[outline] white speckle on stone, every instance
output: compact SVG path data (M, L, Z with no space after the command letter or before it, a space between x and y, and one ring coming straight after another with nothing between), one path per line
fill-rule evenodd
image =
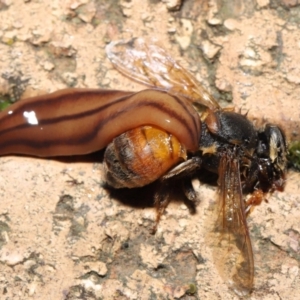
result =
M256 0L258 6L261 8L267 7L269 4L269 0Z
M178 222L179 226L183 228L187 226L187 222L188 223L186 219L180 219Z
M205 56L210 59L213 59L217 54L220 51L221 47L216 45L215 45L208 40L203 40L200 46Z
M232 31L238 28L239 24L239 22L237 20L229 18L230 19L226 19L224 22L224 26L228 29Z
M24 257L23 255L17 252L10 251L6 251L5 247L0 253L0 261L7 264L7 265L12 266L13 266L23 261Z
M108 270L107 271L107 267L106 264L100 261L101 262L90 262L87 264L89 269L93 271L94 271L101 276L105 276L106 275Z
M80 8L79 9L78 17L83 21L87 23L91 23L91 22L94 17L96 12L96 8L94 3L92 2L88 4L87 4Z
M217 88L221 91L228 92L232 91L232 85L224 78L220 78L222 79L217 79L215 82Z
M43 68L48 71L49 71L53 70L55 66L54 65L54 64L48 61L47 61L43 63Z
M249 47L248 47L246 48L245 48L244 52L244 56L248 58L256 58L256 54L253 48Z
M76 0L72 2L69 7L70 7L70 9L74 10L83 5L88 3L90 1L88 0Z
M181 19L180 22L180 26L178 27L177 28L175 36L176 41L177 41L182 49L187 49L189 46L191 42L191 36L193 32L193 26L191 20L185 19Z
M187 210L187 206L185 204L181 204L180 207L181 210Z
M207 21L210 25L218 25L222 24L222 20L218 18L212 18Z

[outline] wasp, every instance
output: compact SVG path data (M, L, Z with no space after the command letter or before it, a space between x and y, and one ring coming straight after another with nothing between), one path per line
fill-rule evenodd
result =
M114 188L135 188L145 186L155 181L160 182L154 200L157 211L157 223L170 201L169 190L173 182L179 182L189 202L194 203L197 198L190 179L205 170L218 175L219 192L215 226L216 241L215 245L222 257L220 267L230 286L239 294L247 294L253 289L254 263L251 242L246 217L253 205L259 204L267 193L283 190L285 181L287 164L287 148L284 133L277 125L268 124L258 130L246 116L231 109L223 109L198 81L163 49L155 44L147 44L141 38L128 41L111 42L106 48L108 57L116 69L127 76L150 87L138 92L98 89L65 89L46 95L25 99L12 105L0 114L0 155L17 154L45 157L88 154L105 148L103 164L105 179L108 185ZM250 196L245 202L245 194Z

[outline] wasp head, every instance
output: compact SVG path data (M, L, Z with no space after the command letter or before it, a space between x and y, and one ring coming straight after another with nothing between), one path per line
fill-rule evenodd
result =
M259 132L258 137L258 143L256 151L258 172L257 174L259 183L261 189L266 191L278 190L282 191L284 186L287 166L287 149L285 136L281 129L277 126L271 124L267 124L263 131Z

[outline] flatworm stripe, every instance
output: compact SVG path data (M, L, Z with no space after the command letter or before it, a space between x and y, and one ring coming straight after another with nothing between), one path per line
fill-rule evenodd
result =
M67 89L51 94L25 99L11 106L5 111L0 114L0 154L27 154L35 156L55 156L85 154L99 150L107 146L113 138L131 129L145 125L156 126L176 136L188 150L196 151L199 145L200 129L199 115L189 101L183 97L173 96L164 91L153 89L144 90L139 92L132 92L105 90ZM23 112L34 112L39 124L29 124Z

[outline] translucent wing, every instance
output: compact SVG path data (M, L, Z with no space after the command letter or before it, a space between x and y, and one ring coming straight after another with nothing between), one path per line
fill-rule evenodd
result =
M219 182L220 190L219 201L215 208L217 219L210 241L213 251L214 259L219 270L222 276L233 290L239 295L242 296L250 293L253 287L254 269L254 265L252 247L245 215L244 201L242 196L240 176L240 168L238 158L226 153L221 159L219 173Z
M154 44L146 44L144 40L135 38L128 41L123 40L110 43L106 48L107 55L116 69L125 75L137 81L150 86L164 89L174 94L178 94L187 97L193 102L212 109L220 108L215 99L204 89L192 75L181 66L159 46Z

